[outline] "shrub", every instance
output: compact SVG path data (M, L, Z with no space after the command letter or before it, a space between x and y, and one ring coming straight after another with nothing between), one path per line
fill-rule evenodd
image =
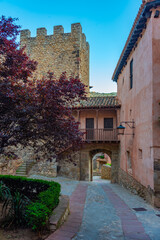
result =
M16 176L4 175L0 175L0 181L4 181L2 182L8 187L9 187L12 194L17 191L23 194L33 201L37 200L37 198L39 194L40 193L47 190L48 188L52 187L55 192L58 191L60 192L60 184L55 182L50 182L43 180L33 179L29 179L25 177Z
M45 226L48 220L48 217L50 213L50 211L45 204L38 202L34 202L36 203L32 203L28 206L27 207L26 213L27 215L28 222L32 227L33 230L41 230L43 226Z
M40 193L38 197L40 202L47 206L50 211L58 205L59 199L59 194L55 194L53 191L49 190L48 189L47 191Z
M7 211L8 206L9 208L8 217L12 216L12 219L15 219L14 222L19 225L24 223L26 219L33 229L40 230L46 223L49 216L54 208L58 205L59 201L59 197L61 188L60 184L56 182L50 182L42 180L32 179L28 179L24 177L10 176L0 175L0 178L10 190L11 194L11 197L5 201L4 207L4 211L8 212ZM27 212L25 211L27 207ZM34 213L31 211L34 210ZM44 209L42 212L42 208Z
M10 194L10 190L1 180L0 182L0 201L4 201L10 197L11 193Z
M109 163L105 164L108 166L111 166L111 164Z
M30 202L30 200L24 195L16 191L14 194L9 196L5 201L2 208L2 214L6 215L7 217L7 221L9 225L13 224L17 226L20 226L25 224L26 222L26 207Z

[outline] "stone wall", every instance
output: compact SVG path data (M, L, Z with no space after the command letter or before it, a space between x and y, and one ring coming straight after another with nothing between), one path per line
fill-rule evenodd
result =
M65 152L58 161L57 171L57 175L60 176L66 177L77 180L80 180L80 156L79 152L75 152L71 153L69 152Z
M149 188L147 188L134 179L133 177L124 171L120 168L119 171L119 184L130 190L131 192L140 196L146 200L148 202L152 204L154 204L154 193L152 189L148 187Z
M154 159L154 187L155 193L154 200L154 204L156 207L160 207L160 159Z
M23 160L18 158L16 159L11 159L4 157L6 156L1 156L0 159L0 175L15 175L16 173L16 171L18 168L23 162Z
M37 28L37 37L31 37L31 32L28 30L22 30L20 38L21 47L26 46L26 51L30 58L35 60L39 63L36 71L33 76L38 79L43 77L49 71L54 72L56 78L59 78L62 72L67 72L68 78L72 74L74 77L79 76L81 80L85 85L89 86L89 45L86 41L85 34L82 33L82 28L80 23L76 23L71 25L71 33L64 33L63 26L54 26L54 35L47 35L47 30L44 28ZM90 87L87 87L88 92Z
M48 177L57 177L57 165L56 161L51 161L53 162L47 161L40 161L38 162L33 166L28 175L40 175Z
M0 157L0 174L9 175L15 175L16 173L16 171L21 164L25 161L34 159L34 153L33 148L29 147L23 148L19 143L16 147L14 146L8 146L8 147L4 149L4 154L1 154Z
M106 165L103 165L101 171L101 178L104 179L110 180L111 178L111 167Z
M120 152L119 145L117 149L113 149L112 152L111 163L112 161L111 176L111 183L118 183L118 174L120 163L120 159L119 161L120 157Z
M17 170L19 166L23 164L23 162L30 163L33 165L32 169L31 169L29 174L37 174L46 176L51 177L56 177L57 175L57 166L56 159L54 158L54 154L52 154L53 156L51 156L48 152L44 151L40 151L37 153L35 153L34 148L30 146L24 147L22 147L19 143L16 147L14 146L10 146L5 149L5 153L0 155L0 174L4 174L15 175Z

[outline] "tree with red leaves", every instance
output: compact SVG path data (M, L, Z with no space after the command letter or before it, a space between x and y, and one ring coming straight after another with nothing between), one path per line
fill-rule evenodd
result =
M40 80L32 80L32 73L36 68L37 63L29 58L24 51L24 49L20 49L16 41L16 38L19 33L20 27L15 24L15 19L2 16L0 19L0 152L2 153L7 146L12 145L16 145L19 143L23 146L32 145L36 151L44 149L50 154L55 153L57 154L61 151L71 146L76 148L81 141L82 134L78 128L78 124L72 115L72 106L85 98L85 87L78 78L69 77L69 80L64 72L59 79L55 79L53 73L48 73L48 76Z

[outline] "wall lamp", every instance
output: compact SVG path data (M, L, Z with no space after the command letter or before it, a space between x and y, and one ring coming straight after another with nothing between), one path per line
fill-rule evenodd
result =
M135 121L133 120L131 121L125 121L121 122L119 126L117 127L118 133L118 135L133 135L134 136ZM129 128L133 129L133 130L132 134L126 134L125 131L126 127L122 125L125 124L129 126Z

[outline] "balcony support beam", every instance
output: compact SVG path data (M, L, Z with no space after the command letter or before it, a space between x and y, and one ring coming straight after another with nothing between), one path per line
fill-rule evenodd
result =
M99 110L96 110L96 128L98 131L98 120L99 114Z

